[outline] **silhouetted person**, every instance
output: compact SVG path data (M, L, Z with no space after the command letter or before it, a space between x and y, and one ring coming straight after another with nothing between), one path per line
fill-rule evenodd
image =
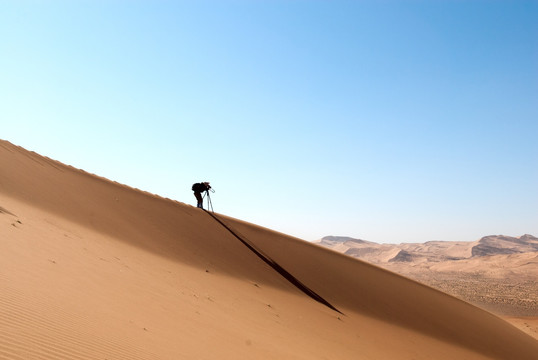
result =
M199 183L196 183L192 185L192 189L197 200L197 207L203 209L203 199L201 194L205 191L207 191L212 188L211 187L208 182L203 182Z

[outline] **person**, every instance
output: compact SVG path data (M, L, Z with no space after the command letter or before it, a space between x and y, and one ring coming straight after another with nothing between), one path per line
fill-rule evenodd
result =
M202 192L207 191L212 188L211 187L209 182L199 182L201 183L196 183L192 185L192 189L197 200L197 207L203 209L203 203Z

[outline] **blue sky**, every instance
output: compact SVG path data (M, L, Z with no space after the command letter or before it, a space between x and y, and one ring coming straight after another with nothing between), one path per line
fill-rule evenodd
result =
M0 1L0 138L90 172L141 189L190 204L196 203L190 188L193 182L210 181L216 191L211 197L216 211L308 240L315 240L327 235L342 235L380 242L419 242L431 240L474 240L489 234L538 235L538 1L116 1L105 1Z

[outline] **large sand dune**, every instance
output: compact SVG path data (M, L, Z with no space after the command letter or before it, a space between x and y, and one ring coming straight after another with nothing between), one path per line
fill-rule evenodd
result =
M497 317L455 298L367 263L279 233L218 214L217 218L271 261L264 261L209 214L192 206L139 191L86 173L0 140L0 358L5 359L537 359L538 342ZM334 310L308 296L272 267L271 262L339 311Z

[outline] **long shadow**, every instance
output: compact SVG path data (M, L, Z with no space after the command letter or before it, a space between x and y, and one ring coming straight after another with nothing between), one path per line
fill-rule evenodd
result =
M335 311L342 314L344 314L314 291L308 287L267 255L263 253L263 251L255 246L244 237L227 225L212 212L206 211L207 213L233 235L237 239L258 257L272 268L293 285L301 291L313 299Z

